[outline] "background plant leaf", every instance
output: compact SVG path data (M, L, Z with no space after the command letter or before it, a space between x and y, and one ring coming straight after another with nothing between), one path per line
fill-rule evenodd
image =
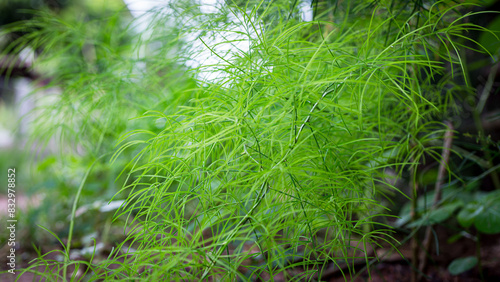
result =
M469 257L454 259L456 260L452 261L448 267L448 271L453 275L457 275L469 270L473 268L478 262L477 258L473 256L469 256Z

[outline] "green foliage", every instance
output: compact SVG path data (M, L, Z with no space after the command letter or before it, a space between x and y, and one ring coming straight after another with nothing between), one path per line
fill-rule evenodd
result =
M466 187L455 185L444 188L443 195L438 208L432 208L432 201L434 197L434 192L430 192L423 195L417 201L418 210L417 211L419 219L415 221L410 222L410 203L407 203L400 212L400 217L396 223L398 227L405 225L407 227L427 226L441 223L455 215L458 222L462 227L468 229L473 226L480 232L487 234L491 234L500 233L500 213L498 209L500 202L499 191L488 192L478 191L477 186L468 192Z
M217 280L247 280L266 279L282 273L290 280L310 280L331 261L348 264L346 278L354 273L348 259L357 258L371 259L365 248L385 241L393 245L388 226L377 221L386 212L377 199L383 192L379 184L394 188L384 181L384 168L391 167L401 176L429 156L438 160L440 147L431 144L443 136L442 120L455 112L455 92L442 89L470 91L467 85L459 85L452 79L465 76L461 49L473 43L463 33L468 30L479 31L484 29L464 20L472 14L461 15L462 4L444 1L421 7L419 1L410 4L354 2L317 7L315 22L301 22L293 1L247 1L244 5L228 4L217 13L203 14L184 3L169 7L176 16L173 20L160 10L152 13L155 19L149 26L150 36L138 33L130 26L124 27L118 15L105 20L69 22L42 12L33 20L17 28L28 33L17 41L41 51L37 68L52 70L53 84L61 88L62 93L45 102L34 125L37 138L45 142L57 135L63 149L84 156L76 180L71 189L75 195L68 242L65 246L63 265L41 258L30 270L47 263L63 269L65 278L67 274L76 208L95 174L107 169L108 160L122 169L122 188L117 195L127 200L115 217L126 218L127 238L114 248L106 260L88 263L90 280L133 279L137 281L196 280L210 277ZM430 212L420 224L445 221L461 204L455 203ZM219 60L217 65L188 67L190 59L200 54L200 49L209 49ZM182 38L192 38L194 33L201 45L185 42ZM237 43L248 40L249 50L239 49ZM223 38L220 42L210 43L207 38ZM215 80L201 80L208 72ZM305 270L298 274L290 270L298 267ZM7 51L20 51L20 44ZM355 248L349 243L354 240L360 243Z
M457 217L458 221L464 228L468 228L473 225L479 231L486 234L491 234L500 233L500 195L499 191L497 191L484 194L480 194L472 201L468 203L459 213Z
M491 54L495 54L498 55L500 47L499 43L500 43L499 37L500 33L500 18L496 18L493 22L492 21L488 27L488 29L495 33L485 32L481 33L480 37L479 38L479 43L487 49Z
M469 256L471 257L468 257L456 259L450 264L448 268L449 272L453 275L457 275L473 268L478 262L477 258L475 257Z

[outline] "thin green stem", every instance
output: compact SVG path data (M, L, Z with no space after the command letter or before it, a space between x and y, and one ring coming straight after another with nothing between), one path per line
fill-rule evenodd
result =
M77 206L85 183L92 169L97 162L99 160L109 154L104 154L93 161L87 170L81 181L74 199L71 213L69 230L68 231L68 236L66 249L66 253L64 261L63 275L64 281L67 281L67 267L69 263L70 256L70 252L72 240L74 225Z

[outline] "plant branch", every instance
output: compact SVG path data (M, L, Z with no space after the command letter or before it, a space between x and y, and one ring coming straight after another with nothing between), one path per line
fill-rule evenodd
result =
M64 262L63 275L64 281L66 281L67 273L67 267L69 263L71 245L73 232L77 206L80 198L83 187L92 169L97 162L99 160L110 153L107 153L94 160L94 162L90 165L85 174L78 188L77 193L73 202L72 210L70 220L70 224L68 232L68 236L66 250L66 254L64 260L66 261Z
M444 182L446 172L449 160L450 150L452 146L453 134L453 126L448 120L444 124L448 127L444 135L443 148L441 157L441 161L439 166L437 178L435 186L435 192L433 201L430 211L435 210L439 204L441 197L442 192L441 188ZM423 248L420 255L420 262L419 269L423 274L427 267L428 262L428 258L427 254L431 252L430 250L431 246L432 239L432 224L429 224L426 229L425 235L423 243Z
M225 248L234 237L240 229L245 222L250 219L254 210L259 206L266 194L266 187L269 188L266 181L264 181L260 189L258 197L256 202L249 211L238 223L234 228L229 234L224 241L213 257L210 257L211 262L209 266L205 270L201 278L202 281L207 277L210 272Z
M418 279L418 274L417 270L418 262L418 234L417 232L419 227L417 226L412 228L412 234L413 234L411 243L412 257L412 264L415 266L411 273L411 282L416 282ZM418 188L418 184L416 179L417 171L418 166L415 166L411 171L412 194L411 211L411 219L413 223L418 219L417 212Z

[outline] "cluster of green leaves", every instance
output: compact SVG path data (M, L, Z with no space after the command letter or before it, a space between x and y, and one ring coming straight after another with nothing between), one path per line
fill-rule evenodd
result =
M385 190L378 189L384 182L384 168L391 167L400 174L417 165L426 154L439 160L440 147L430 145L443 134L441 122L453 109L454 92L441 90L461 88L452 79L463 71L460 50L468 43L463 31L483 29L467 22L460 13L462 5L442 0L426 7L419 1L406 5L386 1L315 5L315 22L302 22L294 1L249 1L242 4L227 4L218 13L204 14L195 8L179 4L169 8L175 19L159 10L149 26L150 35L137 34L130 25L123 30L116 17L91 23L61 21L52 15L42 14L22 27L31 29L19 41L41 50L42 67L58 66L54 82L64 91L43 107L36 125L40 137L58 135L68 137L62 144L77 143L81 154L90 155L88 164L103 161L117 140L121 145L111 160L130 160L123 168L126 178L119 194L127 197L119 214L127 217L128 237L114 249L105 261L87 263L90 279L191 280L209 277L225 280L271 279L280 273L290 280L311 279L322 272L329 262L349 264L352 258L370 259L371 254L355 252L382 241L393 242L385 226L374 219L385 214L376 197ZM221 61L216 66L186 67L184 63L198 51L180 39L194 35L230 38L231 30L236 30L235 38L213 43L201 41ZM42 258L27 271L41 265L64 267L77 263L69 260L71 230L63 264ZM219 78L212 81L195 81L199 74L208 71ZM80 185L73 210L72 229L76 204L90 172L89 167ZM218 53L216 46L234 46L232 52ZM242 39L249 44L248 52L235 47ZM128 121L133 115L141 115L139 119ZM349 266L345 277L355 271Z
M448 239L449 244L463 238L471 239L477 243L479 248L481 234L496 234L500 233L500 195L498 190L487 192L479 190L480 177L475 177L475 179L468 181L466 185L458 184L458 180L453 181L453 183L444 187L442 199L438 202L438 207L434 207L433 200L435 196L434 191L426 193L418 198L417 209L418 220L411 221L410 210L410 203L406 204L402 209L400 213L400 217L394 226L399 227L403 226L410 228L438 225L451 226L451 230L457 230L459 231ZM455 258L448 267L451 274L457 275L471 269L478 264L480 257L472 256ZM440 243L436 240L438 251ZM487 175L486 172L483 177Z
M473 225L480 232L490 234L500 233L500 196L498 191L488 193L478 193L471 198L473 200L467 203L459 213L457 218L459 222L464 228L468 228Z
M434 209L432 208L434 195L433 191L419 197L417 206L420 208L417 211L420 219L410 222L410 204L406 204L402 209L400 213L400 217L395 225L399 227L405 225L408 227L427 226L444 222L456 214L456 218L461 227L467 229L474 227L480 232L486 234L493 234L500 233L499 225L500 221L500 214L498 211L498 206L500 199L498 191L486 192L477 190L477 185L471 184L464 186L459 186L455 184L445 188L439 207Z

